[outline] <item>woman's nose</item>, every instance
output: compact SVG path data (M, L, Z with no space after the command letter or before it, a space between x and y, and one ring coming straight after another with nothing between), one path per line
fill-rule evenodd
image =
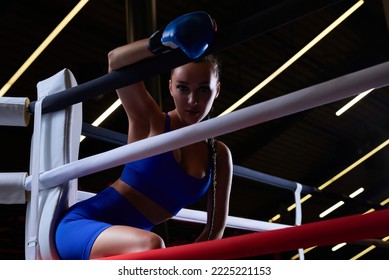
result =
M192 105L194 105L198 103L198 100L196 95L192 93L189 95L188 103Z

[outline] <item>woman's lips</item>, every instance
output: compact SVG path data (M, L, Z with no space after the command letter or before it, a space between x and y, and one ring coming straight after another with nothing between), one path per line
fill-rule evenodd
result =
M200 113L200 110L194 109L187 109L186 112L190 113L188 114L196 115Z

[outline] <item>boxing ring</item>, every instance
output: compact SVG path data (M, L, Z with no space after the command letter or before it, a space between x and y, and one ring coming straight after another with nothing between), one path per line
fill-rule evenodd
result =
M8 103L3 112L6 116L2 125L28 125L27 114L34 113L34 131L31 144L30 172L10 173L0 175L1 193L8 203L27 203L26 224L26 259L58 259L53 240L56 222L60 214L71 205L92 195L77 190L77 179L92 174L133 161L182 147L211 137L215 137L350 97L372 88L381 88L389 85L389 61L316 85L239 110L226 115L129 144L78 160L79 142L82 124L82 108L81 103L92 97L138 81L156 73L188 62L187 58L177 50L111 73L79 86L71 71L66 69L37 84L38 96L37 101L30 103L25 98L1 100ZM115 256L105 259L237 259L303 248L378 237L389 234L389 210L379 210L371 213L300 225L297 217L295 226L250 221L236 217L228 217L228 225L262 232L216 240L127 255ZM231 33L222 31L208 52L215 52L234 44L243 37L233 40L225 34ZM203 213L187 209L183 209L175 218L187 221L205 222ZM238 25L241 29L247 24L252 25L255 19L251 18ZM243 35L247 40L254 35L250 31Z

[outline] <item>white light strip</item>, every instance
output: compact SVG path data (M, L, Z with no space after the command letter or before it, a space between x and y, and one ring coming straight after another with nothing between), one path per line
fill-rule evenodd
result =
M338 116L342 115L342 114L353 106L368 94L375 89L371 89L361 93L355 97L340 109L335 113L337 117Z
M66 26L74 17L85 5L90 0L81 0L63 20L59 24L49 35L33 53L15 73L10 79L0 90L0 96L3 96L35 60L46 48L56 37Z
M322 218L324 217L335 210L343 205L344 205L344 201L340 201L338 202L320 214L319 217Z
M269 83L286 69L297 60L304 54L314 46L334 29L349 16L359 8L364 2L363 0L360 0L336 20L325 29L291 58L273 73L244 96L218 116L222 116L231 112L238 108L241 105L254 95L261 89Z
M339 201L339 202L329 208L321 213L319 216L321 218L325 217L327 215L343 205L344 205L344 203L343 201ZM349 195L350 198L354 198L358 195L362 193L364 190L364 188L360 188L358 189Z
M364 188L360 188L358 189L349 195L350 198L354 198L360 194L364 191Z
M331 249L333 252L334 252L343 247L348 243L343 242L343 243L338 244Z

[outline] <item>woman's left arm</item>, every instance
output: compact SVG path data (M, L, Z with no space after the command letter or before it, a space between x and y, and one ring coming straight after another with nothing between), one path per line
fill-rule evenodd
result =
M211 189L208 193L207 214L207 222L203 231L196 240L196 242L218 239L222 239L228 215L229 204L233 170L232 158L230 150L224 143L217 141L217 153L216 176L216 182L217 180L216 188L215 205L213 205L213 198ZM213 222L212 226L212 216L214 213ZM210 188L212 188L211 184Z

